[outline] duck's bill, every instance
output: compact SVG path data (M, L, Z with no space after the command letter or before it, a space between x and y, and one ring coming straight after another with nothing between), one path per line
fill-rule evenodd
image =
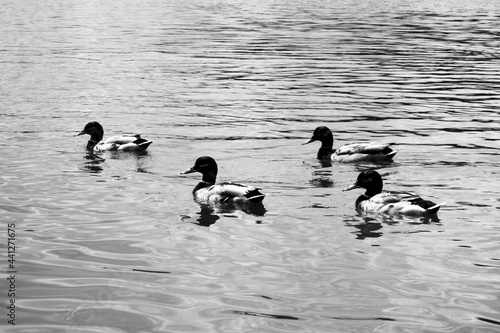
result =
M186 170L180 173L182 174L180 175L192 173L196 172L196 170L194 170L194 167L191 168Z
M315 141L317 140L313 137L312 137L302 143L302 145L305 145Z
M359 188L361 187L356 184L354 184L342 190L344 191L348 191Z
M73 136L76 136L74 137L78 136L83 135L88 133L84 130L81 131L81 132Z

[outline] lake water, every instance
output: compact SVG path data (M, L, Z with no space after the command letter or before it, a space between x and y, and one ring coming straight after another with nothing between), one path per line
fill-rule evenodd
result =
M4 0L0 9L0 108L2 256L2 332L500 332L500 111L500 3L496 1L380 1L301 0L101 1L51 0L42 2ZM433 201L447 203L433 219L376 219L359 216L353 205L360 191L342 192L365 168L378 167L387 188L413 191ZM219 163L219 178L261 186L266 194L264 214L200 209L190 194L201 175L180 176L200 155L212 155ZM319 144L301 145L319 125L331 127L336 146L355 141L395 142L399 151L392 165L342 164L323 167L315 158ZM154 141L146 154L104 154L95 159L84 150L88 137L73 137L92 119L104 125L105 135L139 133ZM15 262L8 263L8 225L14 223ZM8 303L15 300L15 326L10 324ZM9 271L15 271L15 283L9 287Z

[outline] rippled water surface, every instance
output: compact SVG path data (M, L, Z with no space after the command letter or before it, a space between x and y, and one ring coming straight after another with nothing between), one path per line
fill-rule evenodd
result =
M173 1L0 1L0 107L2 258L2 331L10 332L491 332L500 331L500 233L499 204L500 4L496 1L314 1L230 0ZM447 203L433 219L368 219L357 214L353 205L359 193L341 191L368 167L378 167L387 188L414 191L434 201ZM261 186L267 194L263 215L231 210L209 211L193 202L191 192L200 175L179 176L201 155L211 155L219 162L219 180L232 180ZM323 166L314 159L320 144L300 145L319 124L332 128L336 145L365 140L397 143L398 153L393 164ZM107 135L140 133L155 141L146 154L106 153L97 158L85 152L86 137L73 137L90 120L99 120ZM15 222L16 326L8 324L7 225Z

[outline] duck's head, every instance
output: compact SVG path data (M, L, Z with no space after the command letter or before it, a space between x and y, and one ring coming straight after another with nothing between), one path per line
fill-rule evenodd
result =
M101 141L103 137L104 133L103 127L97 122L93 121L95 122L89 122L80 133L75 136L77 136L87 134L91 136L91 140L90 141L97 143Z
M357 178L356 182L352 185L344 189L343 191L347 191L358 188L362 188L366 189L365 196L371 197L377 194L382 192L383 184L382 178L378 172L374 170L368 170L360 173Z
M303 145L308 144L315 141L319 141L322 143L322 147L327 148L331 148L333 145L333 137L332 133L328 127L324 126L319 126L314 130L313 134L309 139L304 142L303 141Z
M319 150L316 158L323 161L328 160L329 162L332 152L333 154L333 137L332 133L328 127L324 126L320 126L315 129L312 136L309 139L302 143L304 145L316 141L321 141L321 146Z
M189 169L182 172L181 174L187 174L197 172L201 173L203 176L202 181L208 183L215 183L217 175L218 169L217 164L213 158L208 156L203 156L198 158L195 162L194 166Z

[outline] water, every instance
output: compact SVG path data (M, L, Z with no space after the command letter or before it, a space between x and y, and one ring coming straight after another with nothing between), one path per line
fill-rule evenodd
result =
M499 4L495 1L400 2L350 1L113 1L50 0L43 3L3 1L0 13L0 108L2 256L2 330L8 332L500 332L499 156ZM319 145L300 146L317 125L330 126L336 139L334 146L361 140L396 142L399 151L393 164L377 166L388 189L412 190L434 201L446 203L436 220L369 219L358 215L352 207L359 193L340 191L354 181L359 171L374 165L337 165L322 167L314 158ZM219 162L219 180L231 180L262 186L266 194L264 216L229 210L213 212L201 209L190 197L200 175L179 176L201 155L211 155ZM154 141L147 154L105 154L98 160L85 152L86 137L73 137L90 120L99 120L107 135L138 133ZM15 223L16 326L8 324L7 237L9 223Z

